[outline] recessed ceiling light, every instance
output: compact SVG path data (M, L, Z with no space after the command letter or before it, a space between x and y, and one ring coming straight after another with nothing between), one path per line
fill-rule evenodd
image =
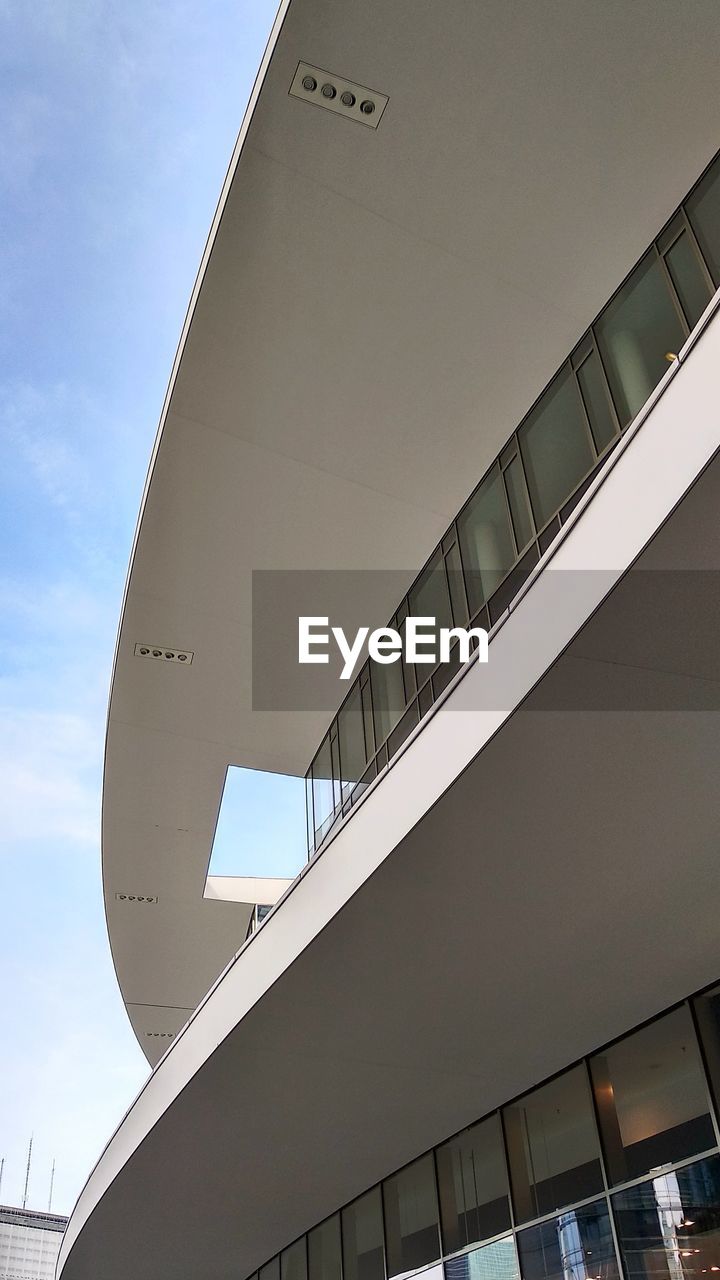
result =
M187 649L179 649L171 646L165 647L140 643L135 643L134 654L141 657L183 664L188 666L193 662L194 652Z
M374 129L378 126L389 100L386 95L349 81L330 72L301 62L296 69L289 91L290 95L301 98Z

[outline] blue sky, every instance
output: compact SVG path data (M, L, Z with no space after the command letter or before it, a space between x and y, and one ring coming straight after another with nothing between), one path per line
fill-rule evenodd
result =
M274 0L115 0L0 0L0 503L0 979L0 1156L6 1159L1 1201L20 1201L29 1132L36 1133L29 1204L46 1208L51 1160L58 1159L53 1208L68 1213L97 1155L148 1073L126 1018L112 972L101 902L99 816L104 723L115 631L139 500L176 343L219 191L274 13ZM302 860L303 820L299 786L247 775L234 778L212 869L229 873L291 874ZM234 833L241 803L247 822L244 847L236 851Z

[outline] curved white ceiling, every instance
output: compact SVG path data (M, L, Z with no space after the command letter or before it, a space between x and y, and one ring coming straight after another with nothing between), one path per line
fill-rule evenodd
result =
M123 609L109 713L103 815L103 863L107 916L117 975L134 1028L151 1061L179 1027L244 939L247 909L202 897L226 765L303 773L329 719L327 714L253 712L250 682L250 571L259 568L419 568L461 503L570 348L707 163L720 135L716 58L720 13L716 0L581 0L422 4L414 0L295 0L281 12L233 163L195 293L152 464ZM386 93L390 101L377 130L366 129L287 94L299 59ZM196 655L190 667L135 658L136 642L187 648ZM375 621L384 622L395 605L379 585ZM117 893L158 899L131 907Z

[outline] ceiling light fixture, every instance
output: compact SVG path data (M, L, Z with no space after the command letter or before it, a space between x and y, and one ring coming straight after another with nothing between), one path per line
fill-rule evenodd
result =
M378 126L389 100L386 95L354 83L327 71L301 62L297 67L289 91L290 95L308 101L374 129Z

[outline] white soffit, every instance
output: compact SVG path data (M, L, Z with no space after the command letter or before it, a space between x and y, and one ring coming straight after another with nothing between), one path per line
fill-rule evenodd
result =
M227 764L302 774L327 724L328 714L253 713L250 692L250 573L256 568L400 568L411 576L561 360L709 160L720 136L715 53L720 32L720 6L713 0L660 5L654 0L571 0L442 4L293 0L276 25L240 153L236 154L193 303L147 487L124 606L110 705L104 794L103 861L108 923L119 984L144 1048L149 1050L137 1009L193 1009L244 936L242 907L202 897ZM301 60L390 97L378 129L366 129L290 96L289 88ZM194 654L192 664L140 660L134 646L150 642ZM158 896L151 914L121 912L117 891ZM395 606L379 586L373 622L384 622Z

